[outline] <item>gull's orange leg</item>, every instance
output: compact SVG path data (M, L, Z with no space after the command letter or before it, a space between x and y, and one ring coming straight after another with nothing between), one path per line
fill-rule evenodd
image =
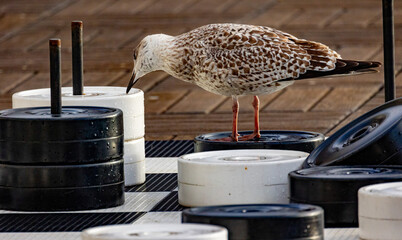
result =
M233 114L232 123L232 133L230 137L216 139L213 141L233 141L237 142L239 138L238 129L238 120L239 104L238 100L236 96L232 96L232 110Z
M254 120L255 126L254 131L255 137L259 138L261 137L259 123L259 108L260 102L258 96L254 96L253 103L252 102L254 109Z
M234 142L235 140L237 143L238 139L238 135L239 137L238 130L238 121L239 103L237 97L234 97L233 95L232 100L233 103L232 108L233 115L232 124L232 133L231 138L232 138Z
M241 137L240 138L241 141L245 141L250 140L255 138L259 138L261 137L259 123L259 106L260 102L258 96L254 96L253 102L252 103L254 110L254 129L253 134L248 135Z

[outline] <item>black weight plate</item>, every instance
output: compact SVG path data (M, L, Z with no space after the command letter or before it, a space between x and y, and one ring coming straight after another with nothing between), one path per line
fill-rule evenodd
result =
M118 109L101 107L81 107L63 107L61 115L51 115L49 107L23 108L11 109L0 111L0 140L5 141L45 142L52 141L60 142L61 141L66 141L89 140L111 138L123 135L123 124L122 111Z
M72 187L85 187L90 186L112 184L124 181L124 174L123 169L124 164L123 159L120 160L103 163L76 165L54 165L50 166L32 165L14 165L0 164L0 186L7 187L30 188L49 188Z
M324 239L323 234L323 211L320 207L302 204L257 204L255 205L235 205L204 207L185 209L182 213L182 222L187 223L202 223L222 226L227 228L229 232L229 240L279 240L283 239L290 240L315 240Z
M303 165L303 169L314 166L345 165L402 165L402 97L380 106L361 116L345 126L331 136L312 152Z
M77 141L70 141L58 142L54 141L50 142L32 142L0 141L0 149L4 149L4 151L0 151L0 162L4 163L21 164L53 164L57 163L64 164L81 164L102 162L106 162L115 159L119 159L123 157L124 135L106 139L100 139Z
M324 209L325 223L325 227L356 227L358 219L357 210L357 192L361 187L373 184L388 182L402 181L402 166L386 166L382 167L364 166L329 166L325 167L317 167L299 170L289 173L290 201L294 203L303 203L312 204L320 206Z
M79 188L22 188L0 187L0 208L5 210L28 211L68 211L87 210L114 207L124 204L124 182L119 183Z
M271 149L294 150L307 152L311 152L324 141L324 135L319 133L300 131L261 131L261 138L256 140L232 142L214 141L217 139L226 138L230 136L232 132L225 132L211 133L197 136L194 141L194 151L198 152L219 150L240 149ZM252 134L252 131L242 131L238 133L242 136L245 135Z
M123 131L123 120L121 110L111 108L95 107L64 107L62 115L51 115L49 107L41 107L39 108L23 108L0 111L0 147L3 151L0 152L0 162L7 163L34 164L49 163L49 164L62 163L86 163L103 162L122 157L124 140Z

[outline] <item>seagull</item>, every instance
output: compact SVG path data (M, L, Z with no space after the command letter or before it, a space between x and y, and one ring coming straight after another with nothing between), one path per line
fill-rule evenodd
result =
M374 68L380 67L382 63L370 61L343 60L338 53L321 43L298 38L290 34L269 27L228 23L226 24L212 24L203 26L177 36L173 36L162 34L155 34L146 36L133 51L134 67L126 92L128 93L132 87L142 76L154 71L161 70L178 79L192 83L210 92L231 97L233 116L231 137L219 140L226 141L233 141L258 139L260 135L259 119L259 100L258 95L272 93L289 86L296 80L312 78L354 74L364 72L377 72ZM254 96L252 104L254 109L254 130L252 134L239 137L237 125L239 107L238 96L250 95Z

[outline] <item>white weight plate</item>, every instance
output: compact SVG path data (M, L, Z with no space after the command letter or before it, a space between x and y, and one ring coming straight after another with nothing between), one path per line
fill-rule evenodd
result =
M283 184L270 186L266 186L265 188L258 187L258 190L254 190L252 186L248 188L233 188L229 190L223 191L221 187L211 187L197 186L179 183L179 202L182 206L191 207L211 206L218 205L252 204L257 204L276 203L285 204L289 203L289 199L288 184Z
M240 150L220 151L202 152L185 155L179 158L178 165L179 203L185 206L207 206L223 204L240 204L263 203L288 203L288 173L300 168L308 153L298 151L278 150Z
M97 106L117 108L121 109L123 111L124 131L124 136L125 140L136 139L145 136L144 113L144 95L142 91L138 89L134 89L128 94L125 93L125 88L121 87L110 87L84 87L84 91L85 95L72 95L72 87L66 87L62 88L62 102L63 106ZM48 106L50 105L50 88L39 89L23 91L13 94L12 100L14 108Z
M379 219L399 220L402 221L402 182L394 182L390 183L386 183L370 185L359 189L358 194L358 200L359 216L368 218Z
M81 236L83 240L130 240L128 239L137 240L162 240L167 239L174 240L227 240L228 231L222 227L204 224L139 224L137 225L124 225L104 226L87 229L82 232Z
M145 182L145 139L143 138L127 141L124 142L124 164L125 186L131 186L141 184Z
M145 157L144 160L138 162L126 164L125 162L124 166L124 170L125 186L131 186L141 184L145 182Z
M145 130L144 115L136 116L132 117L123 115L124 133L124 137L125 141L132 140L144 137L145 133Z
M369 240L400 240L402 237L402 220L393 220L381 219L383 220L361 217L359 217L359 233L360 239Z
M124 162L125 164L129 164L145 160L145 140L143 137L135 140L124 141Z
M101 86L103 87L93 86L95 87L84 87L84 95L72 95L72 87L62 87L62 100L63 106L98 106L118 108L122 110L125 116L137 116L144 115L144 93L139 89L132 89L129 94L125 94L127 88L121 87ZM12 100L13 108L49 106L50 104L50 88L45 88L43 89L37 89L18 92L12 95Z

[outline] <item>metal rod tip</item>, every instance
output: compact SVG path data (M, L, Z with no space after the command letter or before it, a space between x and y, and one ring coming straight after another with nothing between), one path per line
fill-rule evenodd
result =
M72 27L77 27L82 28L83 24L83 23L84 22L80 21L76 20L78 21L72 21L71 24Z
M56 38L53 38L49 39L49 46L61 46L61 39Z

